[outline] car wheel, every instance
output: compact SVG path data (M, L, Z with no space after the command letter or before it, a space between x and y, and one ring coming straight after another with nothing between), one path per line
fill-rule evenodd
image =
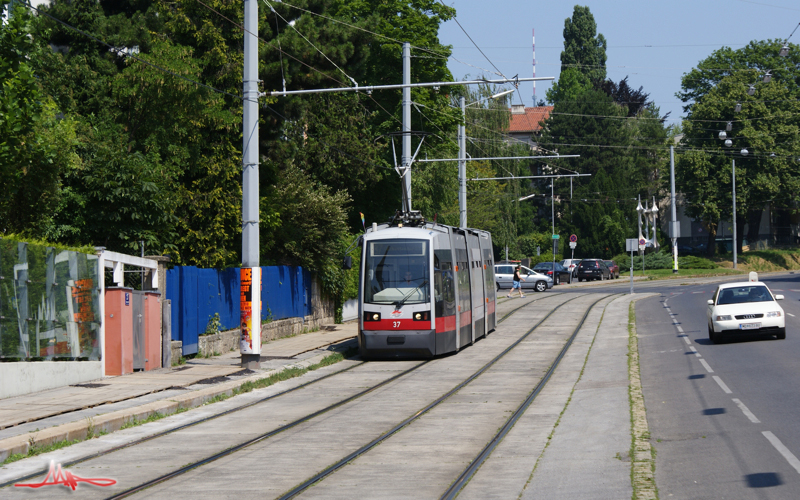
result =
M560 285L561 281L560 280L560 275L556 274L558 275L555 276L554 285Z
M708 328L709 338L712 343L717 344L720 342L720 335L715 332L714 332L713 328L709 325Z
M546 290L547 288L547 284L543 281L537 281L534 288L536 292L542 292Z
M785 328L784 328L780 330L778 334L776 334L776 338L780 340L785 339L786 337L786 333Z
M600 280L601 281L605 281L605 275L601 273Z
M501 288L498 282L496 282L496 291L500 291L501 289Z

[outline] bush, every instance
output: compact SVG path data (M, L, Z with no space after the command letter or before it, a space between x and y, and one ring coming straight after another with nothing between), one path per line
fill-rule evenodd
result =
M644 258L644 264L645 270L650 269L673 269L673 258L671 253L660 251L655 253L646 254ZM679 256L678 263L680 269L714 269L718 267L714 262L704 258L688 255L690 256ZM620 272L630 270L631 260L629 254L619 254L613 258L620 267ZM642 270L642 257L636 254L633 259L634 270Z

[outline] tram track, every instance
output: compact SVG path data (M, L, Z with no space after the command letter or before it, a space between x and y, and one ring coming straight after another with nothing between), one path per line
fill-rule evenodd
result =
M125 498L152 487L170 480L202 466L233 454L239 451L283 432L362 397L420 368L434 360L427 360L368 389L320 410L303 417L285 425L203 459L186 465L181 468L108 497L105 500L115 500ZM509 311L498 320L498 325L519 311L541 300L553 297L557 297L561 294L555 294L528 301ZM540 324L549 317L559 308L580 296L576 296L558 305L543 318L529 331L533 331ZM507 348L508 352L514 346ZM350 368L362 365L358 364ZM483 371L490 366L486 366ZM465 385L468 381L460 385Z
M495 357L466 379L435 400L380 436L304 481L279 497L282 500L292 499L326 478L359 457L363 455L399 432L444 402L483 374L525 340L556 312L562 307L572 301L585 296L586 295L578 295L559 304L542 318L524 334ZM600 301L606 299L609 295L604 295L588 307L584 316L557 358L553 363L545 378L533 392L534 396L530 400L525 407L526 408L544 386L566 351L591 310ZM462 474L467 482L471 474ZM524 305L515 309L515 311L525 307ZM487 457L491 450L485 453ZM521 414L524 410L516 412ZM504 319L511 315L505 315ZM508 432L507 428L503 434Z
M61 462L63 468L68 468L155 440L256 406L297 391L357 368L366 363L358 362L352 366L327 374L299 385L236 407L153 434L72 460ZM124 491L108 498L122 498L179 475L264 440L327 412L351 402L415 371L431 361L427 360L345 399L278 428L186 466L147 483ZM559 296L561 294L550 294L546 296L528 301L507 312L498 320L498 324L506 320L522 309L545 299ZM36 472L20 476L0 484L0 489L38 477L46 473L46 468Z

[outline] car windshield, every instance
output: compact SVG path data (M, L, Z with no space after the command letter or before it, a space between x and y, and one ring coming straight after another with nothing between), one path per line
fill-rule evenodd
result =
M613 266L613 262L611 261L604 261L607 266L611 267Z
M755 302L771 302L773 299L767 287L762 285L753 285L751 286L740 286L722 289L719 294L717 305L737 304Z
M547 270L551 269L552 265L552 263L538 263L540 264L536 264L533 269L536 270L541 269L545 269Z
M398 305L429 302L429 293L428 242L423 240L381 240L367 243L364 282L364 303L385 304L394 304Z

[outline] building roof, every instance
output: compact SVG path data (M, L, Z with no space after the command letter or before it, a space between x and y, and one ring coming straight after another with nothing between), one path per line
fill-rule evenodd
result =
M509 133L532 133L539 132L542 127L541 122L547 119L554 106L529 107L525 107L523 112L522 106L512 106L512 113L509 128Z

